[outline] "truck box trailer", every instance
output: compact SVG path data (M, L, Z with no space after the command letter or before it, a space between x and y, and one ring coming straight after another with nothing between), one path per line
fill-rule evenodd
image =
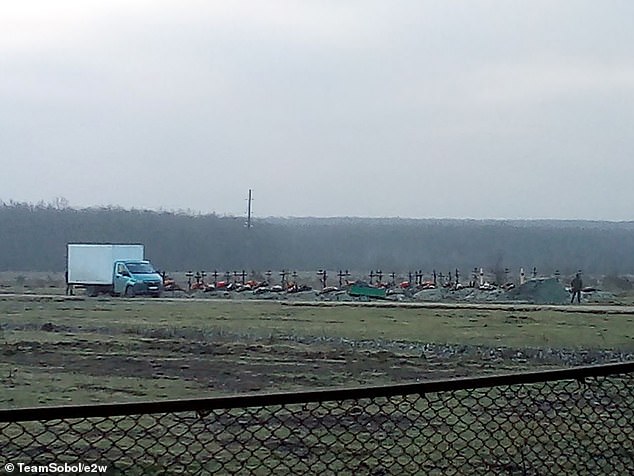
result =
M144 246L140 244L97 244L69 243L67 249L67 279L70 286L80 285L85 287L88 294L94 296L100 294L123 295L131 297L138 294L147 294L158 296L162 293L162 278L154 269L150 262L144 259Z

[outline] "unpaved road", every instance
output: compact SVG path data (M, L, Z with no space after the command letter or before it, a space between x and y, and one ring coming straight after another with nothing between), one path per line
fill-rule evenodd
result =
M254 303L268 303L275 302L283 305L303 307L333 307L337 306L352 307L428 309L465 309L488 310L517 311L527 312L551 310L549 311L601 314L634 314L634 306L589 304L557 305L519 303L467 303L453 302L449 303L429 302L401 302L385 300L379 300L367 302L361 301L327 301L272 299L255 299L217 298L187 297L164 297L160 298L140 297L134 297L134 301L147 300L154 302L209 302L214 300L239 303L245 302ZM0 293L0 299L9 299L29 301L59 301L112 300L122 301L127 298L114 298L104 297L92 298L81 295L69 296L56 294L6 293Z

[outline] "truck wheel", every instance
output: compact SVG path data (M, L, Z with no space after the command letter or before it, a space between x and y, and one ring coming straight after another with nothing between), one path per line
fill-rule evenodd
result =
M133 286L127 286L125 290L125 297L130 298L136 297L135 296L135 292Z
M87 286L86 289L86 294L90 297L97 297L98 295L97 287L95 286Z

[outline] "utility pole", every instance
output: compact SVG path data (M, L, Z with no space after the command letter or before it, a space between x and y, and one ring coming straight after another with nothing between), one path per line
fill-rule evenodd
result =
M247 219L246 226L249 230L252 226L251 222L252 208L252 189L248 189L248 196Z

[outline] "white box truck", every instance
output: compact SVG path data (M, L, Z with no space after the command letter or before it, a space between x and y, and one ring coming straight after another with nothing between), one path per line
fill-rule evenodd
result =
M140 244L100 244L70 243L67 247L67 281L69 286L79 285L84 286L88 295L109 294L130 297L143 294L160 297L163 289L162 277L158 273L144 256L144 246Z

